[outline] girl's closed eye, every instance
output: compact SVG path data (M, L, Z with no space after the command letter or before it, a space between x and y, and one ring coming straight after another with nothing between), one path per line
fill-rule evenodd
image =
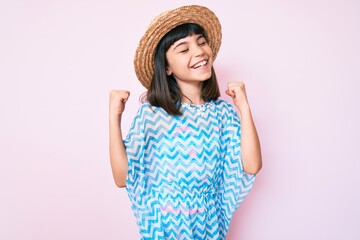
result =
M185 49L180 49L179 53L184 53L188 52L189 49L187 48L183 48Z
M199 36L199 38L197 40L199 46L204 46L208 43L207 42L204 36Z
M198 42L199 46L204 46L208 43L205 41L199 43Z

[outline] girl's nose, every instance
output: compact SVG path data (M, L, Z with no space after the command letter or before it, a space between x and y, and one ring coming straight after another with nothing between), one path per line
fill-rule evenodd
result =
M204 54L204 50L200 45L199 47L198 45L194 47L194 56L199 57L197 56L202 56Z

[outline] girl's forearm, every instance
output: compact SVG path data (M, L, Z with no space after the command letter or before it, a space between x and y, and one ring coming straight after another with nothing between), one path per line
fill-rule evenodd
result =
M126 181L128 161L125 148L123 141L121 129L121 116L117 117L109 117L109 143L110 160L112 171L115 183L119 187L126 187Z
M262 160L260 143L256 128L251 113L250 107L247 103L244 104L238 109L240 113L241 129L241 143L242 161L243 167L245 172L251 174L255 174L259 172L262 166Z

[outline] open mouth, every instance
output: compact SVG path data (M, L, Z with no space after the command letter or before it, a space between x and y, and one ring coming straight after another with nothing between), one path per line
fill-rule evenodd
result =
M208 60L203 60L205 61L202 61L194 65L192 68L197 69L204 66L208 63Z

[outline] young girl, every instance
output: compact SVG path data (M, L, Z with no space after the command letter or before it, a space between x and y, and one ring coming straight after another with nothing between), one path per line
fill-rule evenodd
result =
M216 15L206 7L193 5L182 7L163 13L154 19L138 45L135 57L135 70L139 80L147 90L146 99L138 110L126 139L122 139L121 124L121 117L130 94L127 90L111 90L110 95L110 160L115 183L120 187L126 187L139 228L142 239L225 239L234 212L250 190L254 181L256 173L261 169L262 161L259 141L247 99L244 84L240 82L229 82L226 94L232 97L235 108L225 100L221 100L213 63L221 43L221 27Z

